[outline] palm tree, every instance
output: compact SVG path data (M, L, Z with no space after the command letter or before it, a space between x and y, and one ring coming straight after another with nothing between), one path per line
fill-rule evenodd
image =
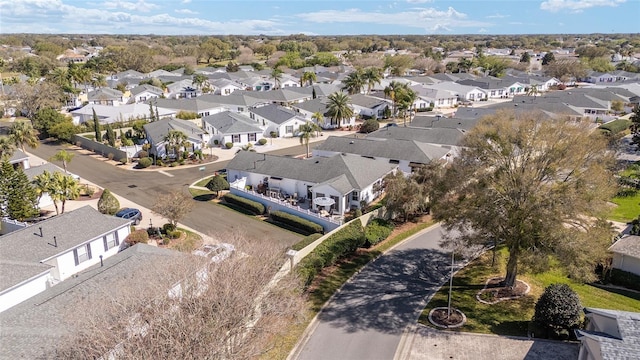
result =
M63 174L59 172L55 172L53 175L55 189L58 191L56 196L61 202L61 213L64 213L65 209L65 204L67 200L75 200L80 196L81 188L78 181L71 176Z
M179 152L180 148L184 145L188 138L186 134L178 130L171 130L164 136L163 140L166 144L165 145L168 153L170 149L174 150L176 157L179 157Z
M0 136L0 160L3 160L6 156L6 158L10 158L13 154L15 149L15 146L11 138L9 137L4 136Z
M52 200L57 214L59 214L59 209L58 205L59 197L57 194L61 192L57 188L53 174L45 170L44 172L34 177L33 181L36 191L38 195L38 203L44 194L48 194Z
M202 89L202 86L208 79L205 75L201 74L195 74L193 77L192 82L198 89Z
M402 83L394 80L390 82L390 83L384 90L385 97L389 97L392 101L393 107L392 116L395 117L397 108L398 98L398 92L402 90L399 90L403 88L408 88L408 85L406 83Z
M274 89L278 89L280 86L281 81L282 77L283 71L277 67L273 69L271 73L271 76L274 80Z
M25 144L32 148L36 148L39 144L37 135L36 131L33 127L30 122L14 122L9 130L9 135L16 147L20 147L23 152L26 152L25 148Z
M311 118L316 121L316 124L321 128L325 125L325 121L324 116L321 112L315 112L312 116Z
M300 143L306 145L306 158L309 158L309 146L310 138L315 136L314 133L320 130L319 126L312 122L308 122L303 124L299 127L300 136Z
M92 76L89 81L90 81L91 86L94 88L98 88L102 87L107 86L107 84L105 76L100 74L92 74Z
M406 126L406 117L407 113L411 111L415 102L417 98L417 94L410 88L405 84L401 87L395 92L396 102L397 100L399 108L402 112L403 122L404 126Z
M532 84L527 90L526 95L529 96L533 96L535 101L536 96L540 93L540 92L537 84Z
M358 70L349 74L348 74L346 78L342 80L343 87L342 88L343 90L347 90L349 94L356 94L361 93L362 89L365 85L365 81L362 70Z
M303 73L300 79L300 86L303 87L305 83L306 84L313 85L313 81L317 81L317 77L315 73L313 72L307 71Z
M362 76L367 86L367 94L370 93L375 84L380 84L382 79L382 72L380 68L374 67L370 67L366 69L365 70Z
M342 92L336 92L328 96L328 113L331 118L331 124L334 125L340 126L343 121L351 119L353 116L353 109L349 106L350 102L350 99L348 95Z
M68 173L67 169L67 165L73 158L75 154L73 153L68 152L64 150L60 150L49 159L51 161L60 161L62 162L65 173Z

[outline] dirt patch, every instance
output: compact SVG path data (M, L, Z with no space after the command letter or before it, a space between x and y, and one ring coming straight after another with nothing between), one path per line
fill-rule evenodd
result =
M442 308L434 308L429 314L429 321L433 324L439 327L446 328L454 328L462 326L466 321L466 317L459 309L452 308L450 313L448 308L440 307Z
M528 294L530 290L530 286L522 280L516 280L515 286L509 287L504 286L502 282L505 278L492 278L487 281L484 288L478 292L476 296L477 300L486 304L494 304L501 301L517 299Z

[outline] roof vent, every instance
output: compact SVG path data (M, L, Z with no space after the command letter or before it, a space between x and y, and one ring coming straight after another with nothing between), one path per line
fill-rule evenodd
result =
M351 139L350 144L354 144L354 141L352 140Z
M316 160L315 163L318 164L319 162L319 160Z

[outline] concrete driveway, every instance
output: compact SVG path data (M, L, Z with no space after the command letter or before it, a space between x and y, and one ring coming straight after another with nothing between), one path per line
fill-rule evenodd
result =
M441 239L441 227L436 225L409 240L365 267L362 271L351 279L327 304L310 326L310 331L289 358L302 360L327 359L357 360L362 359L393 359L405 329L416 322L429 297L436 292L443 282L450 269L448 254L437 245Z

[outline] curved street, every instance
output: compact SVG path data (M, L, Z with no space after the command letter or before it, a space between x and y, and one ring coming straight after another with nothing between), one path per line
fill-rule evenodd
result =
M438 246L442 236L442 228L438 225L434 225L406 241L365 267L356 275L330 300L310 326L310 333L292 353L291 359L311 360L340 359L346 360L375 359L386 360L393 359L405 329L416 322L427 301L445 281L450 269L450 253Z

